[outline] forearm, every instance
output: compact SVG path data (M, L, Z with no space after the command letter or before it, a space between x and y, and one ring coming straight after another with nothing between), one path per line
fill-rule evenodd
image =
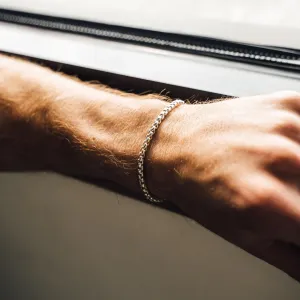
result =
M147 184L151 193L157 198L172 201L188 215L221 236L253 254L280 268L299 280L299 227L300 221L299 188L300 152L299 139L300 123L299 118L300 94L288 92L220 102L206 105L182 105L171 112L159 127L147 156L146 165ZM47 169L75 175L112 180L125 186L135 192L139 191L136 168L139 150L150 126L165 105L164 101L129 95L86 84L37 66L0 56L0 169Z
M53 72L49 70L29 63L0 56L0 100L1 114L0 169L49 169L74 175L80 175L111 180L121 183L135 191L138 189L136 175L136 162L139 149L149 127L165 104L162 100L121 94L107 89L91 86Z

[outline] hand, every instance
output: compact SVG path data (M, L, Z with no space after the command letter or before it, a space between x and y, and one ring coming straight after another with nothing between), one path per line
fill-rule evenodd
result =
M146 163L149 189L158 198L171 200L187 214L211 230L240 247L276 266L300 281L300 196L299 191L300 159L300 94L288 92L249 98L236 99L201 105L183 105L171 112L159 127ZM49 169L73 175L116 181L135 192L139 191L136 170L136 162L141 144L151 123L166 104L154 95L157 100L149 99L149 95L143 97L125 94L102 87L89 85L30 63L0 55L0 170L22 169Z
M269 95L221 101L212 104L194 105L185 105L175 109L160 126L150 152L147 170L150 191L158 198L172 201L188 215L227 240L283 270L300 281L300 228L300 115L300 94L292 92L282 92Z

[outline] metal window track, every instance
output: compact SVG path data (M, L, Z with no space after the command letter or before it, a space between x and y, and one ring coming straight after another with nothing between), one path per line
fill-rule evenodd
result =
M300 52L295 50L238 43L204 37L183 35L179 34L152 31L148 30L84 21L65 18L48 16L4 9L0 9L0 21L47 29L92 36L104 39L158 48L168 49L168 50L220 58L228 60L260 65L288 70L300 71Z

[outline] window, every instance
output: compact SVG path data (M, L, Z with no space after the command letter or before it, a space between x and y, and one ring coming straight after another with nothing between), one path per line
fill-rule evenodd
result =
M112 24L170 32L198 35L223 39L240 42L300 49L300 39L296 38L300 32L300 21L298 15L300 8L300 2L296 0L208 0L128 0L124 1L116 0L105 1L93 0L80 1L66 0L0 0L0 7L63 17L68 17Z

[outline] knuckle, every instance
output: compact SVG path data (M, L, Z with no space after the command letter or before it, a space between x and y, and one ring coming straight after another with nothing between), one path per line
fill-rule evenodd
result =
M281 114L277 117L272 126L273 131L281 133L300 132L300 118L296 114L288 112L285 113L281 112Z
M272 202L278 198L278 193L276 192L276 188L274 184L271 184L267 182L263 182L259 184L256 189L256 200L254 203L255 206L262 207L268 206L270 202Z
M259 230L262 231L263 229L266 233L271 229L266 226L269 221L268 219L273 213L277 211L283 202L287 201L288 197L286 191L286 187L280 182L274 178L268 177L264 176L254 176L254 180L250 180L247 184L243 186L243 190L247 190L243 192L242 202L241 200L238 207L238 215L240 219L242 225L246 229L253 231ZM261 227L262 225L267 227Z
M262 179L258 182L257 182L255 186L252 183L252 185L248 187L248 191L250 191L250 192L246 198L245 201L241 207L244 211L251 212L249 211L254 212L258 209L259 210L270 206L271 203L278 200L279 196L276 185L274 182L270 182L267 180Z
M282 136L273 136L270 140L265 143L263 148L261 148L261 155L266 167L272 167L289 166L300 167L300 148L298 144L287 138Z
M281 163L284 164L288 162L295 162L300 159L297 157L299 156L297 152L292 149L290 149L282 146L272 150L272 154L270 155L271 161L272 163L281 164Z
M278 182L274 180L268 176L254 172L256 173L246 175L243 179L239 179L240 195L240 201L238 202L238 206L239 210L247 211L255 208L259 208L264 206L271 201L278 198L277 191L279 190L278 186Z
M295 91L281 91L274 94L278 97L276 98L278 98L283 101L294 99L300 99L300 93L299 93Z

